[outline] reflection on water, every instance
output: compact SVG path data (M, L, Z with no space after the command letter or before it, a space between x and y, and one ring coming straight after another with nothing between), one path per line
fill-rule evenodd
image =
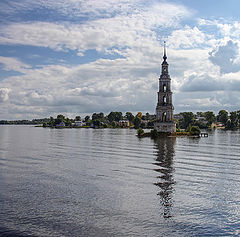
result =
M45 129L26 126L0 126L0 236L57 236L86 236L103 237L112 236L116 237L129 236L133 237L144 236L152 237L159 236L237 236L240 232L240 204L239 200L240 192L240 131L216 131L209 133L209 137L200 139L191 139L186 137L172 138L162 138L155 141L149 138L139 139L136 135L136 130L130 129Z
M157 185L160 189L160 190L158 194L160 196L160 200L163 207L163 217L166 218L171 218L172 216L171 209L173 205L173 195L175 180L174 182L173 174L174 168L173 168L174 146L176 139L177 138L161 138L156 140L155 141L155 145L157 149L157 152L156 157L157 155L156 161L154 164L159 167L158 168L154 170L158 172L159 172L158 181L154 184Z

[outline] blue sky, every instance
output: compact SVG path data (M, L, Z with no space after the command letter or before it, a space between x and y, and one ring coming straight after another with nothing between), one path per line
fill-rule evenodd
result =
M173 100L175 108L175 113L187 111L204 111L211 110L217 112L221 109L227 109L228 111L239 110L240 98L240 22L238 11L240 7L240 0L200 0L181 0L171 1L151 0L147 1L139 0L90 0L86 1L72 0L40 0L36 1L30 0L1 0L0 8L0 119L28 119L54 116L60 113L72 117L89 114L94 112L131 111L135 113L139 111L154 113L157 101L158 81L162 59L163 41L167 40L167 51L169 66L169 70L172 80Z

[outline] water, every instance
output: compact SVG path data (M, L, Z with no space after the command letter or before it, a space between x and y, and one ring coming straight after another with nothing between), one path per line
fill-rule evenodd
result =
M240 236L240 131L217 131L210 133L208 138L195 139L185 138L167 138L154 141L149 138L138 139L135 135L137 131L128 129L47 129L28 126L0 126L0 236L131 236Z

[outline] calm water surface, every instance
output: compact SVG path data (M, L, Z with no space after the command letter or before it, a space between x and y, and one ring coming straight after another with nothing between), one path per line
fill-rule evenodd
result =
M217 131L210 133L208 138L195 139L185 138L166 138L155 141L148 138L138 139L135 135L137 131L128 129L46 129L27 126L0 126L0 236L110 236L232 236L240 236L240 131Z

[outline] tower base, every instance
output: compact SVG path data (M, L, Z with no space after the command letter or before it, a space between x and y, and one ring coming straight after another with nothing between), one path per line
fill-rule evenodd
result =
M176 132L176 124L173 122L155 122L154 125L154 129L158 130L156 131L159 132L168 133L172 133Z

